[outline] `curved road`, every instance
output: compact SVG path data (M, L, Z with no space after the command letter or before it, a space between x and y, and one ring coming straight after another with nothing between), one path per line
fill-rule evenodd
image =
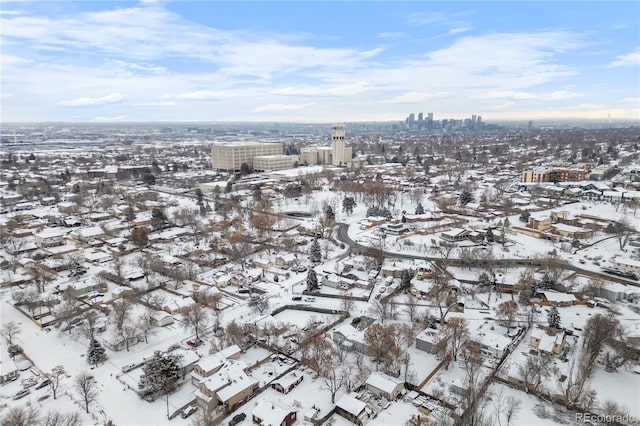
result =
M570 270L589 277L640 287L640 283L634 280L627 279L620 277L584 269L569 263L563 262L560 266L566 270ZM349 225L344 223L337 223L336 239L344 243L353 249L365 255L372 256L379 255L380 251L378 249L362 245L354 241L349 237L348 232ZM500 258L491 260L490 263L495 266L503 267L534 266L539 267L545 264L545 259ZM410 259L425 259L437 262L445 260L444 258L392 252L388 251L384 251L385 257L396 257ZM451 259L446 259L450 266L481 266L487 264L487 260L469 260L464 263L459 259Z

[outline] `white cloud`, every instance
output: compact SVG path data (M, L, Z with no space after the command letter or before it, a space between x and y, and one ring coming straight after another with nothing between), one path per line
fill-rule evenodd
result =
M124 115L120 115L118 116L99 116L95 117L92 121L102 122L121 121L125 119L127 117Z
M251 112L274 112L291 111L304 109L315 105L315 103L307 103L303 104L270 104L259 107L252 110Z
M58 105L65 106L81 107L88 106L96 106L121 102L125 99L125 96L119 93L112 93L102 97L86 97L78 98L70 100L62 101L58 102Z
M425 92L408 92L394 98L390 100L382 101L384 103L417 103L435 99L444 98L450 95L448 92L429 93Z
M451 28L448 32L449 35L453 35L458 34L465 32L467 32L473 29L473 27L468 26L465 26L461 27Z
M235 96L234 94L228 92L222 91L216 91L199 90L190 92L174 95L169 94L162 97L173 97L177 99L201 101L218 100Z
M277 95L300 96L320 96L324 95L333 96L350 96L362 93L373 89L364 82L355 82L355 83L325 88L309 87L300 88L292 87L286 87L272 90L268 93Z
M623 55L617 56L615 60L610 63L610 67L634 66L640 65L640 51L633 52Z
M161 107L174 106L177 104L173 101L167 101L163 102L143 102L134 104L134 106L139 107L144 107L148 106L155 107Z
M453 23L459 23L461 17L465 16L467 14L463 13L447 14L440 12L430 12L428 13L414 13L408 16L407 21L410 25L414 25L418 26L442 23L448 24Z
M496 99L507 98L516 100L533 99L537 97L537 95L530 93L526 92L510 91L493 91L485 93L472 97L474 99Z

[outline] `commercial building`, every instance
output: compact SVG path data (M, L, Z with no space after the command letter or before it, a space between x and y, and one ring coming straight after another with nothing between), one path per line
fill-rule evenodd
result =
M266 172L290 169L294 167L296 163L299 159L297 155L266 155L264 156L257 156L253 158L253 170L257 172Z
M243 163L253 168L255 157L266 156L282 156L283 152L282 144L278 143L236 142L238 143L230 143L216 144L212 145L212 168L215 170L222 170L231 172L240 170Z

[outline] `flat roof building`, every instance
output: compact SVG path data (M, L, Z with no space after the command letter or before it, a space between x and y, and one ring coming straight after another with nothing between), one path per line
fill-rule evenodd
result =
M254 158L260 156L281 156L283 153L283 147L281 143L236 142L238 143L230 143L216 144L212 145L212 168L215 170L236 171L240 171L242 164L244 163L253 168L254 166Z

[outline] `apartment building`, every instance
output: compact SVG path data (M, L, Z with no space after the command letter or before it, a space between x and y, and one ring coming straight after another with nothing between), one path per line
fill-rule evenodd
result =
M575 168L537 168L535 169L522 171L522 183L565 182L582 181L586 179L587 173L585 169Z

